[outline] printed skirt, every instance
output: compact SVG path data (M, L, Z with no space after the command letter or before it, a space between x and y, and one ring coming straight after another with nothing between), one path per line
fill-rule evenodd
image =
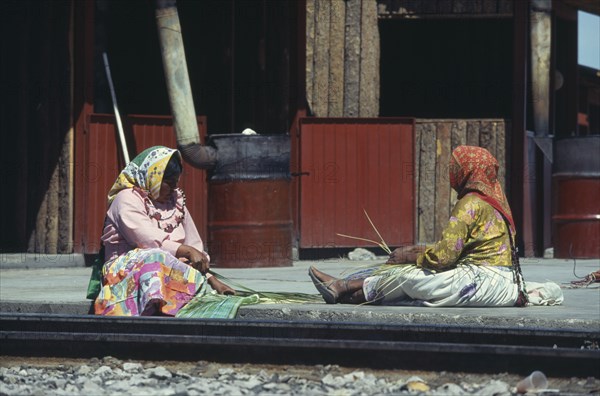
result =
M507 307L514 306L518 296L518 289L513 271L510 267L467 265L461 265L456 268L441 272L432 272L413 265L391 265L389 269L377 272L376 275L366 278L363 285L363 291L368 302L385 305L414 305L434 307L463 306L494 307L503 306Z
M131 316L162 315L173 316L196 295L203 285L205 278L200 272L181 261L169 253L157 248L151 249L135 249L112 260L105 263L103 267L103 282L101 290L94 304L95 313L99 315L114 316Z

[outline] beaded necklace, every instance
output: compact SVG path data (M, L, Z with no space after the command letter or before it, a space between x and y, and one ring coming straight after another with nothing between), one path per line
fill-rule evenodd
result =
M149 217L157 221L158 228L168 233L172 233L176 228L180 226L184 219L185 215L185 211L186 199L185 195L181 189L177 188L170 198L170 203L175 206L171 213L164 215L158 210L147 194L144 194L144 203L146 211Z

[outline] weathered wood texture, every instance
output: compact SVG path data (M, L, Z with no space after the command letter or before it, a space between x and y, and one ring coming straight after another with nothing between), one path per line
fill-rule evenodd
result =
M362 2L360 23L361 27L361 39L360 80L359 117L373 117L378 116L379 94L380 89L379 84L379 63L380 55L379 39L377 16L377 5L375 1L369 0L363 0Z
M415 234L418 243L432 243L439 239L456 200L456 194L450 187L448 173L448 166L452 151L457 146L467 144L486 148L496 157L499 163L499 180L505 188L506 140L505 136L506 126L505 121L501 119L466 120L452 119L417 119L415 127L415 155L416 215Z
M422 18L426 17L435 18L464 17L478 18L479 17L511 17L513 12L513 0L403 0L377 0L377 7L379 18Z
M313 92L314 70L314 59L315 37L315 19L314 15L315 11L315 0L306 0L306 74L305 72L306 80L306 98L309 108L313 109Z
M346 13L345 18L346 22L345 37L344 68L345 68L344 94L344 115L348 117L357 117L359 113L358 102L360 87L360 23L357 23L360 19L361 12L360 1L351 1L346 3Z
M328 97L328 113L342 116L344 103L344 71L345 33L345 6L343 2L339 1L334 1L331 3L330 26L329 72Z
M0 116L0 146L3 150L3 169L0 176L4 190L0 200L1 215L0 228L0 252L25 252L45 254L70 253L72 248L71 243L70 225L72 221L70 200L64 198L70 191L70 173L65 171L73 161L71 154L70 121L72 94L70 47L71 2L4 2L3 7L4 14L12 16L4 21L5 32L11 32L11 39L0 41L0 53L10 54L10 63L6 55L0 65L1 86L7 94Z
M306 75L307 99L312 115L320 117L376 117L379 113L379 42L377 2L373 0L307 0L306 13Z

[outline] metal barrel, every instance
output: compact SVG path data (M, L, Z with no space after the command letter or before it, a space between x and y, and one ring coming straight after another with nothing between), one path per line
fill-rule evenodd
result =
M589 136L585 137L575 137L556 140L553 167L552 183L553 193L553 212L552 219L554 254L556 258L600 258L600 136Z
M246 267L280 267L292 265L292 226L291 203L290 140L288 135L256 135L224 134L209 136L208 143L217 149L217 164L208 174L208 250L211 256L211 262L217 267L241 268Z

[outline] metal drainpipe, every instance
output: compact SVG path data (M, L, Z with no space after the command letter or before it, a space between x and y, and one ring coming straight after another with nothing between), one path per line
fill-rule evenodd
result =
M201 144L187 67L179 19L175 0L156 0L156 7L155 12L162 58L170 104L174 120L174 129L177 141L177 145L185 161L197 168L206 169L214 167L217 159L217 153L215 149Z

